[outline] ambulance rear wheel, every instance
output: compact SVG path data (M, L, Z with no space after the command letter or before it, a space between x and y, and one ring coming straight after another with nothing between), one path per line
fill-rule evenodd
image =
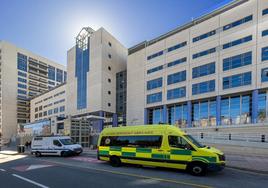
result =
M207 167L206 164L205 164L201 162L193 162L195 163L190 163L187 168L190 174L194 175L195 176L203 176L205 175L207 171Z
M111 156L110 158L110 162L111 166L116 167L122 166L121 165L121 161L119 157L115 156Z

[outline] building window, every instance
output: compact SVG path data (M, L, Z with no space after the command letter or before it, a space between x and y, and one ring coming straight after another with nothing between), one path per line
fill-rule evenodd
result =
M262 12L262 14L263 16L268 14L268 7L266 10L265 8Z
M186 70L184 71L179 72L169 75L168 75L167 79L167 83L168 85L181 82L186 80Z
M108 103L109 108L111 105L111 103Z
M108 70L111 71L111 67L109 66L108 65Z
M57 69L56 81L61 82L63 82L63 71L59 69Z
M203 34L192 39L193 43L198 41L201 40L205 39L216 34L216 30L212 30L214 31L211 31L207 33Z
M267 36L268 34L268 28L267 30L263 30L262 33L262 37Z
M250 21L253 19L253 15L249 15L251 16L248 16L236 21L224 26L223 27L223 31L225 31L235 27L241 25Z
M39 117L42 117L43 113L41 111L39 114Z
M35 110L36 113L38 111L38 107L36 107Z
M267 93L265 92L263 93L259 93L258 98L258 122L265 122L267 118Z
M263 70L262 68L261 77L261 82L267 82L268 80L268 68L264 68Z
M196 78L212 74L216 73L215 72L215 62L211 62L213 63L206 64L198 67L193 68L192 71L192 78Z
M215 91L215 80L209 80L211 81L200 82L202 83L197 83L192 85L192 95L202 94L205 93Z
M252 52L248 52L246 53L245 53L238 55L223 59L223 71L227 71L228 70L233 69L244 66L252 64Z
M48 115L52 115L53 111L51 108L49 111L48 109Z
M17 53L17 68L20 70L27 72L27 56L24 55L20 53Z
M153 109L149 109L148 112L148 123L151 124L157 124L162 123L162 108L157 108Z
M49 81L48 80L48 84L53 85L55 85L55 82Z
M64 71L64 82L67 82L67 73L68 72Z
M42 110L42 106L39 106L39 111Z
M38 114L39 113L35 114L35 118L38 118Z
M192 123L193 127L200 127L215 126L216 124L216 101L214 100L210 100L206 101L200 101L193 103L193 109L192 107L193 112L192 113L193 117L193 121Z
M179 88L171 89L167 91L167 100L169 100L181 98L186 96L186 87L181 87Z
M108 77L108 82L111 83L111 79L109 78Z
M147 74L151 74L151 73L159 71L163 69L163 65L159 66L158 66L151 69L147 70Z
M187 125L187 115L188 113L187 104L179 104L181 105L177 105L169 106L168 109L168 120L169 124L176 125L174 126L181 127L186 127Z
M187 41L186 41L184 42L183 42L168 48L167 51L170 52L177 49L181 48L187 45Z
M185 57L171 62L169 64L168 62L168 67L170 67L183 63L187 61L187 58Z
M108 42L108 44L111 48L112 46L111 42Z
M54 108L54 114L58 113L58 108Z
M147 90L151 90L157 88L162 87L162 78L163 77L159 78L153 80L147 81Z
M18 81L20 82L27 83L27 80L22 78L18 77Z
M61 106L60 108L60 112L64 112L65 110L65 106Z
M108 94L111 95L111 91L108 91Z
M251 122L251 110L250 110L252 107L251 100L251 96L249 95L244 95L242 96L238 96L223 98L221 101L221 123L222 125L241 124L247 124Z
M19 89L18 90L18 94L25 94L26 96L27 92L27 91Z
M110 54L108 54L108 58L111 59L112 57L112 55Z
M22 72L18 71L18 75L23 77L27 77L27 73Z
M248 42L252 40L252 35L236 40L233 41L225 44L223 44L223 49L227 49L232 47L235 46Z
M48 67L48 79L53 80L55 80L55 67L49 66Z
M47 111L44 111L43 114L43 116L47 116Z
M161 102L162 100L162 92L160 92L156 93L147 95L147 104L156 103L157 102Z
M247 72L245 73L239 74L227 77L224 77L223 80L223 89L227 89L236 87L250 85L251 83L251 72Z
M216 48L213 48L203 51L197 53L192 55L192 59L194 59L204 56L211 54L216 52Z
M147 60L150 60L159 56L163 55L164 52L162 51L160 51L147 57Z
M27 86L23 84L18 83L18 87L20 88L27 89Z
M262 47L262 52L261 57L262 61L264 61L268 60L268 46L263 48Z

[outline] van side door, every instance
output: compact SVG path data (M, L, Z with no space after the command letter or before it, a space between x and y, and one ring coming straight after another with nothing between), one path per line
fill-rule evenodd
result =
M56 154L61 152L62 148L62 145L58 139L53 139L53 153L51 154Z
M186 164L192 160L192 151L194 150L192 147L183 137L174 135L169 135L168 138L168 143L170 147L170 160L171 160L175 162L177 161L178 164Z

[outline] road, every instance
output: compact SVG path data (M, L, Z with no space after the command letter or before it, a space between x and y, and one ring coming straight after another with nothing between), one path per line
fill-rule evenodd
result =
M185 187L202 188L215 187L224 188L241 187L246 188L263 187L268 185L268 175L248 172L227 168L221 172L215 173L208 173L208 175L204 177L195 177L190 175L183 171L167 169L162 169L149 167L123 166L115 169L105 162L99 161L93 156L83 155L76 157L60 158L62 157L44 157L36 158L33 156L22 155L20 156L0 155L0 187L7 188L15 187L24 188L38 187L45 188L84 188L94 187L98 188L107 187L111 188L116 187L144 187L148 188L165 187Z

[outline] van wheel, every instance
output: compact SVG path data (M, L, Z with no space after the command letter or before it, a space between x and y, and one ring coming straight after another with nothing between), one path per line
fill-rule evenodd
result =
M187 167L188 172L193 175L196 176L204 176L206 174L207 170L207 165L201 162L192 162L194 163L190 163Z
M116 167L122 166L121 165L121 161L119 157L115 156L111 156L110 158L110 162L111 166Z
M42 156L40 152L36 151L38 152L35 152L35 156L37 157L41 157Z
M68 154L64 151L63 150L60 154L61 157L66 157L67 155Z

